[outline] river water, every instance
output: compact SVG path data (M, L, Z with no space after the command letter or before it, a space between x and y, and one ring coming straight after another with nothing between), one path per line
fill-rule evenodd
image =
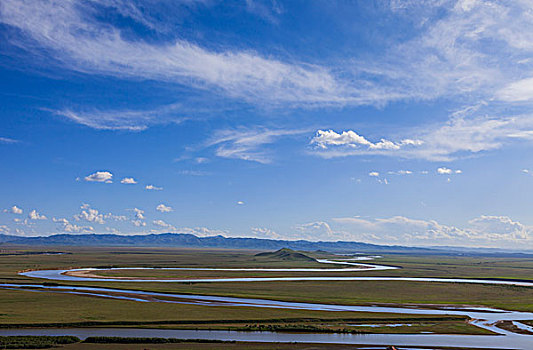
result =
M38 284L0 284L0 288L39 292L76 294L142 302L183 303L217 307L224 306L295 309L306 310L388 313L422 315L453 315L470 317L474 325L499 333L499 335L489 336L426 334L328 334L312 333L298 334L271 332L248 332L226 331L103 328L49 329L0 329L0 335L75 335L81 338L93 336L156 337L271 342L292 342L360 344L410 346L448 346L493 349L533 349L533 336L516 334L496 327L494 323L504 320L511 321L520 328L527 329L532 328L519 321L533 320L533 313L501 310L486 308L470 308L466 309L445 307L435 308L342 305L289 302L275 300L150 292L133 290L76 286L53 286ZM425 282L468 283L533 287L533 282L473 279L416 278L400 277L355 277L347 276L271 277L179 279L126 279L70 276L64 273L71 271L98 271L93 268L67 270L42 270L19 273L27 277L61 281L134 282L193 282L198 283L284 281L397 281ZM240 269L212 268L166 268L173 270L265 271L307 271L311 272L330 271L359 271L396 269L392 266L363 264L345 261L320 260L321 263L351 265L357 268L333 269L267 269L245 268ZM127 270L132 268L115 268L106 270Z

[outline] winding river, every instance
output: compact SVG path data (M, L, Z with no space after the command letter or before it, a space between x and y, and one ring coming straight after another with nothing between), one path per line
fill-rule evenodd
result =
M375 334L365 335L343 334L295 334L260 332L165 330L137 329L133 331L121 328L117 329L80 329L0 330L0 335L31 334L70 334L80 336L103 335L124 336L171 337L270 342L292 342L360 344L414 346L450 346L493 349L533 349L533 336L518 334L503 330L494 325L499 321L512 321L519 329L530 330L529 326L519 321L533 320L533 313L483 308L417 307L363 306L289 302L275 300L163 293L121 289L75 286L58 286L38 284L0 284L0 288L39 292L75 294L141 302L179 303L209 306L224 306L295 309L306 310L388 313L422 315L453 315L470 317L474 325L496 332L499 336L480 336L429 334ZM139 278L129 279L94 276L90 273L105 270L153 269L151 268L114 268L106 269L84 268L67 270L40 270L23 272L19 275L34 278L62 281L123 282L162 282L191 283L290 281L396 281L468 283L533 287L533 282L502 280L392 277L320 276L292 277L253 277L182 279L147 279ZM311 272L346 272L397 269L392 266L356 263L348 260L370 260L367 256L340 261L317 260L326 264L339 264L351 266L346 268L293 268L163 268L167 270L242 271ZM91 278L72 274L73 272L90 274Z

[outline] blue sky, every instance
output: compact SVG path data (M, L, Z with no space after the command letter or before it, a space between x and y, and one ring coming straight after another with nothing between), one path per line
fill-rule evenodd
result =
M531 150L533 135L533 18L528 1L265 1L121 1L50 1L4 0L0 4L0 233L29 236L62 233L114 233L131 234L171 232L248 237L321 240L352 240L384 244L447 245L533 249L533 154Z

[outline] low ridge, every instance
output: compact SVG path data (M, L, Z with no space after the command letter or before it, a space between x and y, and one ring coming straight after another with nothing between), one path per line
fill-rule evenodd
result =
M283 248L273 252L264 252L256 254L255 256L260 257L274 258L283 260L292 261L316 261L315 259L304 254L300 253L288 248Z

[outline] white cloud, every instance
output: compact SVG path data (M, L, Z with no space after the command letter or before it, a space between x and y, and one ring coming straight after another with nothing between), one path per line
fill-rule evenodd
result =
M32 220L45 220L48 218L44 215L39 214L35 209L28 214L28 218Z
M75 224L70 223L66 218L58 218L60 219L53 218L52 221L61 224L61 230L65 232L74 233L87 233L94 232L94 228L91 226L79 226Z
M270 229L266 228L254 227L251 228L252 234L252 236L255 237L263 239L285 239L274 231Z
M440 167L442 168L438 168L437 171L438 174L452 174L453 171L452 170L445 167Z
M153 223L155 225L164 228L168 230L175 231L177 230L177 228L170 224L169 224L162 220L154 220Z
M282 102L304 104L344 103L351 100L360 100L358 96L351 97L344 84L339 82L328 69L315 65L286 62L259 54L250 50L209 50L194 43L179 39L162 44L155 44L144 41L126 38L118 27L99 21L95 15L94 3L78 1L60 2L49 2L14 0L5 0L3 4L0 19L2 23L17 29L8 39L11 43L29 51L42 54L49 53L51 62L73 70L91 74L101 74L131 79L148 79L191 86L198 89L207 89L222 92L229 96L256 103L271 103ZM135 4L116 1L124 7L136 8Z
M512 82L505 86L501 89L496 92L496 97L500 100L508 102L520 102L529 101L533 99L533 78L527 78Z
M196 170L183 170L179 171L180 176L181 175L194 176L207 176L211 174L212 173L204 171Z
M173 208L169 206L167 206L161 203L156 208L156 210L161 211L159 212L165 213L172 212L173 210Z
M149 190L160 191L164 189L161 187L157 187L153 185L149 184L151 185L146 185L145 188L147 190Z
M146 222L142 220L144 220L146 219L144 213L145 213L144 210L138 209L139 208L134 208L130 210L134 212L134 219L130 221L134 226L138 227L142 227L146 226Z
M137 182L134 178L130 177L126 177L121 180L122 185L123 184L137 184Z
M134 132L144 130L155 124L180 123L188 119L187 117L176 116L177 112L186 113L189 111L180 104L172 104L155 108L151 110L116 110L104 111L92 109L75 111L71 109L54 110L46 109L54 114L65 118L73 122L98 130L125 130Z
M142 227L146 226L146 222L145 222L141 220L131 220L131 222L134 226L138 227Z
M370 171L368 175L372 177L379 177L380 173L379 175L379 172L373 171L371 173Z
M409 170L399 170L397 171L388 171L388 174L393 175L411 175L413 172Z
M413 219L401 216L389 217L391 218L366 219L355 217L334 218L333 221L336 225L338 230L335 234L349 235L350 239L380 244L421 245L440 245L486 247L511 248L520 248L527 249L533 248L533 227L529 227L504 216L481 216L469 221L467 226L463 228L444 225L432 220L425 220Z
M12 206L12 207L8 209L4 209L3 211L7 213L10 213L19 215L23 213L23 209L20 208L15 205Z
M11 230L7 225L0 225L0 234L10 234Z
M266 145L271 144L280 138L297 135L307 132L307 130L256 129L250 130L242 129L244 130L225 130L217 132L211 140L207 142L206 147L216 146L215 154L220 157L225 158L238 159L256 162L266 164L272 162L272 156L266 151L260 148Z
M371 143L375 148L369 147L366 142L354 142L357 137L367 140L363 136L359 136L355 131L345 131L340 134L333 131L319 130L310 143L315 146L311 153L326 159L338 157L370 155L377 155L404 158L415 158L433 161L449 161L466 156L499 149L508 144L521 141L533 141L533 115L523 115L509 117L469 116L465 115L453 117L445 123L440 125L433 125L412 129L398 142L383 140L379 143ZM341 136L346 134L358 135L350 137ZM376 147L377 144L389 145Z
M4 137L0 137L0 143L9 144L17 143L20 141L10 138Z
M85 177L84 180L90 182L95 182L112 183L113 174L107 171L98 171Z
M127 217L123 215L115 215L111 213L108 213L102 216L104 217L102 218L106 219L110 219L116 221L127 221Z
M441 167L437 168L437 173L440 175L445 175L458 174L462 174L462 170L453 170L446 167Z
M184 228L179 228L175 231L179 233L191 234L195 235L199 237L218 236L218 235L225 236L225 237L229 236L229 232L227 230L223 230L211 229L204 227L198 227L190 228L186 227Z
M82 209L80 213L73 216L76 221L80 221L84 220L84 221L96 223L100 224L104 224L105 222L104 218L104 214L98 213L100 212L96 209L90 208L91 207L87 204L83 204L80 209Z
M321 240L332 240L336 238L334 233L328 223L322 221L313 222L304 224L297 225L293 228L297 233L298 237L302 239L306 239L314 241Z
M325 150L332 146L337 146L344 147L348 149L361 149L368 152L377 151L390 151L399 150L404 147L411 146L419 146L423 144L423 141L419 140L405 139L398 142L382 139L378 142L371 142L364 137L351 130L344 131L340 134L332 130L318 130L311 141L311 143L320 149Z
M131 209L133 210L135 214L134 213L135 218L141 220L145 219L144 213L146 213L143 210L136 208Z
M239 205L243 205L246 204L242 201L238 201L237 204Z
M308 64L279 58L245 49L240 50L218 46L216 50L180 38L156 43L143 40L97 17L100 1L83 2L79 1L48 2L24 0L3 0L0 21L10 29L6 44L34 53L33 57L47 57L43 61L55 63L66 69L92 74L100 74L129 79L161 81L209 91L259 105L316 105L370 104L379 105L398 100L427 100L458 95L468 103L496 98L506 102L529 101L533 94L529 77L523 73L531 70L533 63L529 59L533 50L533 20L528 2L475 1L466 6L464 1L406 2L391 1L385 14L411 27L409 37L395 43L386 42L388 48L374 56L344 57L342 63L332 64L329 58L324 59L329 65ZM157 114L140 111L74 113L68 109L58 112L82 124L101 129L121 129L141 130L158 118ZM131 2L115 1L106 7L151 30L165 24L148 15L144 8ZM365 144L382 150L399 145L390 141ZM247 7L252 12L265 14L263 5L248 0Z

